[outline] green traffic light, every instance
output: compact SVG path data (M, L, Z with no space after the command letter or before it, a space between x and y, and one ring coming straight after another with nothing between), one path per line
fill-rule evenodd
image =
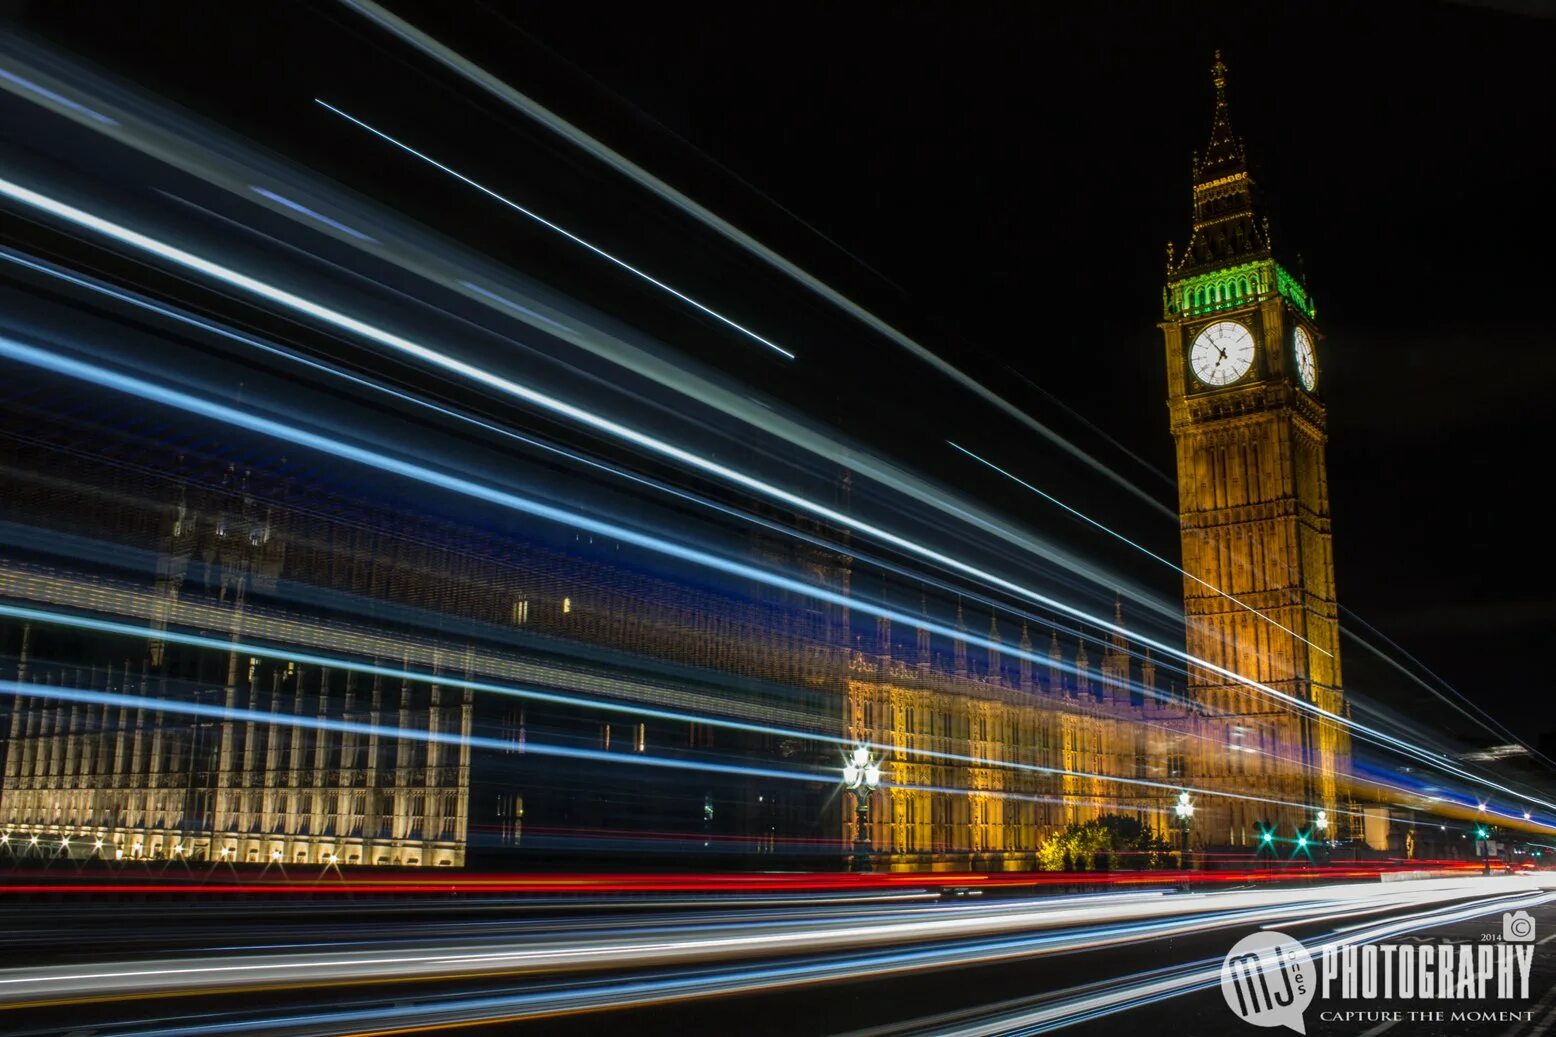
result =
M1265 842L1271 842L1273 837L1271 832L1266 831L1262 833L1262 840Z

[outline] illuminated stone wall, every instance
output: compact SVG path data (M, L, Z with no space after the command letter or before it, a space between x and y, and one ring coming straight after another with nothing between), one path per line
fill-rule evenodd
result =
M193 716L150 709L18 700L11 720L0 821L18 852L35 846L40 855L99 856L111 859L213 860L239 863L461 865L465 859L469 747ZM471 708L468 694L402 682L366 681L294 664L271 665L233 655L227 684L193 700L247 710L468 734ZM72 688L167 697L146 674L111 669L63 674Z

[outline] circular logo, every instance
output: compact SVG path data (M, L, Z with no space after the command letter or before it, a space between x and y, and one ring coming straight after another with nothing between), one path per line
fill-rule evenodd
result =
M1305 1034L1303 1014L1316 994L1316 970L1310 953L1302 943L1281 932L1263 931L1249 935L1238 942L1226 956L1221 971L1221 990L1230 1009L1246 1022L1263 1027L1284 1026Z

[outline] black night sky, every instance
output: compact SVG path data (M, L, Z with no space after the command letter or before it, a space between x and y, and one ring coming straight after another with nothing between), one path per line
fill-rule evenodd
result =
M1530 740L1553 727L1546 653L1556 621L1547 503L1556 366L1547 316L1552 285L1556 22L1534 9L1430 4L613 4L389 5L859 299L1170 502L1172 465L1159 320L1164 244L1188 235L1190 152L1204 145L1212 109L1208 67L1218 46L1230 69L1230 109L1275 219L1275 246L1289 267L1301 259L1319 306L1340 600ZM366 168L310 124L311 69L377 77L354 98L433 136L492 131L487 156L521 174L528 148L561 146L468 102L448 119L403 54L344 10L323 3L240 13L191 7L185 17L36 4L22 18L29 29L348 181ZM938 392L932 376L895 353L837 338L801 357L841 425L900 439L899 454L1019 513L1032 505L954 465L934 439L916 440ZM1169 556L1177 553L1175 530L1142 507L1077 482L1065 492ZM1040 447L971 408L952 408L936 428L1045 465ZM1348 646L1347 681L1407 708L1416 694ZM492 229L445 212L443 230L499 252ZM594 213L602 226L632 213ZM1170 592L1174 581L1140 574Z

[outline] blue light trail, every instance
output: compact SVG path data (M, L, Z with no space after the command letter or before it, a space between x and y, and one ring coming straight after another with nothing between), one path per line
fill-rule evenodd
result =
M255 724L377 736L388 738L470 747L580 760L814 783L827 775L813 771L796 771L720 763L704 760L658 757L640 753L616 753L550 744L527 738L522 744L516 741L382 725L323 717L297 716L293 714L121 693L75 688L58 685L0 680L0 694L64 701L236 721ZM439 677L418 677L446 684L458 683Z

